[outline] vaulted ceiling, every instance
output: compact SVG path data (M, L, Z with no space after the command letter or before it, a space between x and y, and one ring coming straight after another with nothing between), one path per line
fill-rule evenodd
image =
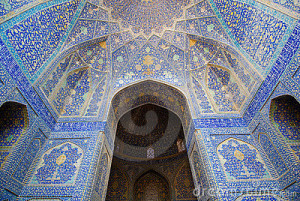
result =
M2 37L7 39L7 44L28 79L34 85L40 96L56 118L68 119L79 118L96 118L105 119L109 102L115 93L126 86L148 79L166 83L180 90L188 99L193 118L214 117L240 117L247 108L260 85L264 80L299 18L299 1L255 0L92 0L83 1L75 0L37 1L33 0L21 1L13 0L0 2L0 9Z

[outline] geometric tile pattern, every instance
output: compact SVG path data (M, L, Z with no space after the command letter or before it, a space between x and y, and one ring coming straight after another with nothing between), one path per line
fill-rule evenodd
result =
M0 21L5 20L5 19L10 17L16 13L20 13L20 12L33 6L34 5L39 3L41 1L33 0L25 0L21 1L17 0L13 0L9 1L1 1L0 6Z
M165 0L161 1L157 0L135 0L129 1L125 0L121 1L114 1L104 0L104 6L112 8L112 17L116 20L121 19L121 23L123 27L127 28L128 27L135 33L143 32L145 35L149 35L152 33L161 33L165 27L170 27L174 24L174 19L182 17L183 13L183 8L189 4L190 0L181 0L176 2L176 3L169 0Z
M282 6L286 8L291 11L297 11L295 12L300 13L300 5L299 1L289 0L284 1L276 0L272 0L267 3L273 2L272 3L278 6ZM265 1L267 0L263 0L261 1Z
M126 65L126 58L129 58L128 51L124 48L123 52L118 52L118 54L113 55L113 61L114 65L113 72L114 72L113 77L116 78L115 85L114 87L120 87L128 84L133 81L140 80L153 77L160 80L164 80L175 85L179 86L183 85L183 80L181 72L178 72L174 67L173 61L178 61L183 60L183 52L173 53L173 55L168 55L172 58L170 62L166 61L165 59L156 48L149 44L145 44L139 51L131 60L124 68L124 64Z
M76 23L73 28L70 32L66 41L65 42L63 50L65 50L71 47L94 38L97 38L118 32L120 32L119 26L116 22L112 22L109 18L109 13L107 9L103 10L103 6L99 6L99 2L93 2L90 0L85 5Z

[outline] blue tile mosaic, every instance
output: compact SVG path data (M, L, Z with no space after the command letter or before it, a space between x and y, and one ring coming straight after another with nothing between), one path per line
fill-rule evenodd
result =
M33 16L28 18L6 31L7 36L13 47L14 47L30 75L34 75L45 61L46 61L56 48L67 28L74 15L78 6L79 0L75 0L60 5L54 6L48 9L41 11ZM57 14L53 16L53 12L57 12Z
M18 112L5 124L9 129L1 130L0 143L0 199L16 200L16 194L21 196L19 200L39 199L64 200L97 199L104 200L114 145L115 130L119 117L132 108L148 103L156 104L171 110L181 118L195 184L225 190L233 189L258 191L262 189L288 189L282 194L247 195L239 191L229 195L215 195L221 200L293 200L289 193L298 191L299 168L296 164L299 160L299 143L297 115L287 114L288 106L275 101L282 95L294 96L296 101L300 101L299 50L300 40L299 5L296 1L262 0L258 1L244 0L231 1L225 0L166 0L98 1L92 0L18 1L0 1L0 102L3 108L6 102L18 102L27 108L28 120L21 119ZM10 135L8 131L14 130L14 136Z

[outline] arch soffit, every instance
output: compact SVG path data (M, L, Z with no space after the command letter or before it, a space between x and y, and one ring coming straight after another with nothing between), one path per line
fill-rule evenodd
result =
M48 66L43 72L43 74L37 80L34 84L36 86L37 86L41 85L44 81L45 78L53 71L57 64L66 57L72 54L78 50L82 48L87 47L94 44L102 42L106 42L108 38L108 36L102 36L102 37L91 39L75 45L65 50L61 53L56 55L56 56ZM67 73L68 74L76 70L75 68L74 70ZM78 68L80 69L87 68L89 67L81 67L83 68Z
M26 133L27 130L30 124L29 125L30 121L29 121L31 118L31 116L28 110L28 105L25 103L18 101L13 100L9 100L4 102L0 105L0 109L3 105L7 104L11 104L9 103L20 105L24 111L25 112L24 117L25 123L24 128L25 128L22 133L22 134Z
M243 64L246 70L248 70L251 74L252 76L257 74L260 79L262 79L262 75L260 74L258 70L254 67L258 65L253 61L251 61L247 58L246 58L244 54L239 51L238 51L236 47L230 44L227 44L221 41L215 40L217 39L207 38L203 36L199 36L190 34L188 34L188 37L193 40L195 40L201 42L208 43L217 46L222 49L227 51L232 54L240 60ZM231 71L233 69L227 69ZM189 49L188 50L189 52Z
M121 88L116 91L109 101L109 107L108 121L111 120L115 123L112 129L114 130L116 129L116 125L120 118L127 112L135 108L145 104L153 104L162 107L171 111L179 117L181 121L184 128L185 135L189 129L191 118L192 120L190 106L187 97L182 90L170 84L165 83L151 79L147 79L145 80L139 81L135 83L132 83ZM167 90L168 92L172 91L175 97L170 97L173 98L173 102L178 101L181 107L181 114L177 111L176 111L175 107L169 107L176 104L171 104L170 99L168 105L161 105L156 103L152 101L145 102L137 104L134 106L132 106L130 101L123 106L121 112L117 109L118 114L116 114L116 108L119 108L120 105L114 106L114 105L117 100L123 100L119 96L125 95L125 99L123 98L124 102L128 97L134 96L130 93L126 93L126 90L131 90L135 88L139 88L143 89L147 85L151 84L153 83L157 86L163 89L159 91ZM160 101L159 97L155 96L149 93L143 95L142 97L149 95L152 95ZM139 97L137 94L143 93L139 90L135 90L138 99ZM177 99L182 98L181 102ZM151 93L154 91L152 89ZM109 118L114 118L110 120ZM180 97L175 96L179 95Z
M154 170L150 168L149 169L144 171L136 176L134 180L133 179L134 183L134 187L139 181L139 180L144 179L142 178L148 174L153 174L162 179L165 181L166 181L166 182L170 190L172 186L171 187L171 183L167 176L166 176L160 171Z
M252 144L243 140L232 137L230 137L226 139L219 143L216 147L216 152L218 153L219 148L225 143L231 140L233 140L237 141L241 143L244 143L251 147L253 149L254 149L259 153L260 153L257 147L256 147Z
M268 119L271 124L272 125L273 125L274 119L273 120L273 115L272 113L274 112L272 108L272 106L274 102L275 99L282 98L286 96L287 97L289 97L294 98L300 105L300 100L299 100L292 94L288 92L289 93L281 93L275 94L270 97L268 101L267 107L268 111Z

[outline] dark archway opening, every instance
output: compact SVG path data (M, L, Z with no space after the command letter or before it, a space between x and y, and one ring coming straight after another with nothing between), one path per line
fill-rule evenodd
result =
M7 160L13 149L18 143L20 140L22 135L26 130L28 123L28 114L26 106L19 103L13 102L5 102L0 108L0 169L3 167Z
M298 160L299 162L300 158L300 105L298 101L293 97L289 95L285 95L276 98L271 101L270 116L271 121L275 127L279 132L282 136L287 144L288 144Z
M106 201L119 200L135 200L146 201L155 200L159 201L180 200L198 200L193 195L194 185L191 170L185 145L185 141L183 127L181 121L177 115L165 108L152 104L144 104L133 109L123 115L118 122L116 134L114 155L111 170L106 197Z
M148 171L141 176L137 179L134 185L134 200L139 201L149 200L162 201L169 201L170 199L170 194L169 185L167 181L163 176L158 173L154 171Z

